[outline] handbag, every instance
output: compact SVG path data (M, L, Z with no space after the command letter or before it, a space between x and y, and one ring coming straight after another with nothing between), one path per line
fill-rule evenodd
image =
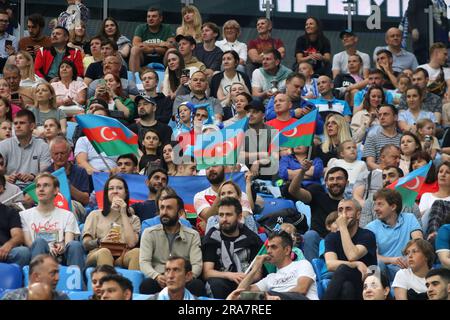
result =
M114 242L101 242L99 248L105 248L109 250L114 258L117 258L125 254L127 250L127 245L126 243Z
M441 97L445 94L447 87L444 75L444 72L442 66L439 75L436 79L436 80L429 84L428 87L428 91Z

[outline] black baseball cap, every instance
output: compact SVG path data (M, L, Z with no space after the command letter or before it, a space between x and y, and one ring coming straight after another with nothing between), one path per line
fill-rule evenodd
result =
M196 45L196 40L191 36L190 35L186 36L179 34L181 35L177 35L175 39L178 44L181 40L185 39L183 40L189 41L192 45Z
M140 100L144 100L155 105L156 105L156 101L152 98L148 96L143 95L139 95L137 96L136 96L135 100L135 104L138 104Z
M351 30L353 29L346 29L342 31L341 31L339 36L341 40L343 37L343 36L347 34L351 36L356 36L356 34Z
M99 104L105 108L106 109L108 109L108 104L104 99L96 98L91 100L88 106L89 107L93 104Z
M253 100L244 108L247 112L248 111L251 109L253 109L265 113L265 108L262 102L257 99Z

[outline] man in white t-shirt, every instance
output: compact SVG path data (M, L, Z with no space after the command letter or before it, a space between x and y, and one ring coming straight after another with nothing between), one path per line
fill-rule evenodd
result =
M31 249L31 254L32 258L40 254L50 254L57 258L61 258L61 261L67 265L75 265L79 266L81 271L84 267L84 251L81 242L74 240L76 235L80 235L80 231L75 216L72 212L55 207L54 200L59 191L59 182L57 178L48 173L42 173L36 177L35 181L36 187L36 193L38 200L38 206L21 212L20 213L24 234L25 245Z
M441 69L448 89L450 86L450 68L444 66L446 65L448 57L448 53L446 45L438 42L433 44L430 48L429 53L430 51L430 61L426 64L418 66L418 68L423 68L428 72L429 78L429 84L438 80L441 76L442 78Z
M230 294L227 299L232 300L238 299L239 295L242 291L262 291L266 293L266 299L271 300L318 300L316 281L316 276L312 266L308 260L291 261L291 253L293 245L293 241L291 236L282 230L282 232L270 234L267 247L267 254L256 256L253 266L248 274L240 283L237 289ZM265 262L269 262L277 267L277 271L254 283L256 279L261 278L262 268Z

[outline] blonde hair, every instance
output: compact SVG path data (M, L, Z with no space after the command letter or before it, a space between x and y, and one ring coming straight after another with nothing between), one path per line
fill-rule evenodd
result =
M348 123L343 116L336 114L330 114L326 117L324 127L326 127L327 124L329 120L333 117L336 122L338 126L338 134L339 144L347 140L351 140L350 129ZM331 142L332 144L331 138L328 134L326 128L324 128L324 140L322 144L322 151L327 154L330 150Z
M24 79L30 78L29 79L32 81L36 81L36 76L34 70L34 61L32 57L27 51L21 50L16 54L18 55L22 55L29 64L29 65L25 67L24 75Z
M202 19L199 11L198 8L193 5L190 5L183 7L181 11L182 18L182 22L181 26L182 32L181 34L185 36L190 35L189 32L188 25L184 22L184 17L186 13L192 13L194 14L192 27L194 31L194 33L193 37L194 37L196 41L198 41L202 39L202 34L201 29L202 23Z
M82 42L80 43L88 42L89 39L87 33L87 28L86 24L82 21L80 21L73 29L69 30L69 42L73 44L74 44L77 42ZM80 26L84 28L85 30L85 32L82 38L77 41L77 36L75 32L76 27L77 27Z
M57 109L56 96L55 91L53 87L50 83L46 82L41 82L43 83L39 83L34 90L34 96L36 92L38 88L38 87L44 85L49 89L51 96L49 100L49 107L52 109ZM38 102L35 95L34 99L34 103L37 109L39 109L39 108Z
M240 200L242 196L242 192L240 187L235 182L231 180L226 180L228 181L224 181L220 186L218 190L218 194L220 197L220 194L224 186L228 184L232 185L235 189L237 194Z
M416 134L420 141L424 141L425 137L421 134L419 130L425 127L426 125L431 124L433 127L433 136L435 135L435 131L436 127L434 122L431 120L427 118L422 118L424 119L420 119L416 124L417 130Z
M232 27L237 29L238 31L237 36L238 38L241 32L240 24L235 20L233 19L230 20L226 21L223 26L222 31L223 37L225 40L225 28Z

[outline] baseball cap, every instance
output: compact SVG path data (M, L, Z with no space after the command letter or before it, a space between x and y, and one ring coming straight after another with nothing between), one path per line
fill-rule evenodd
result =
M190 35L186 36L179 34L181 35L177 35L175 39L178 44L181 40L185 39L183 40L185 40L190 42L191 44L196 45L196 43L195 39L191 36Z
M89 107L94 104L99 104L105 108L106 109L108 109L108 104L104 99L96 98L91 100L88 106Z
M155 105L156 105L156 101L152 98L148 96L142 95L137 95L135 99L135 103L137 104L140 102L138 101L144 100Z
M351 30L353 29L346 29L342 31L341 31L339 36L341 40L343 37L343 36L347 34L351 36L356 36L356 34Z
M244 108L247 111L251 110L249 109L254 109L261 112L265 113L265 108L262 102L257 99L253 100Z

